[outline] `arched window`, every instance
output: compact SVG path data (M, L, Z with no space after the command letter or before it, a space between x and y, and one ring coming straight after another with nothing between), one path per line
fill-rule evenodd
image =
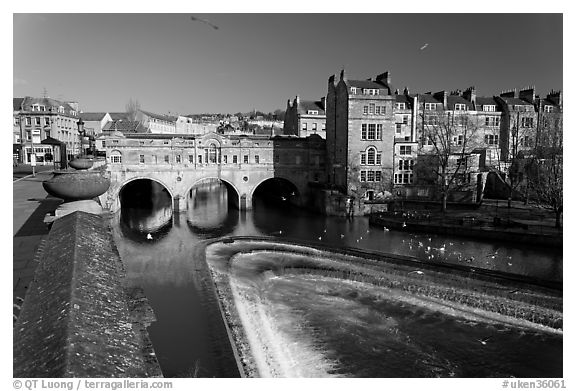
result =
M122 156L121 152L117 150L113 150L110 155L110 163L113 164L121 164L122 162Z
M367 151L367 164L370 165L374 165L375 163L375 159L376 153L375 148L370 147Z
M218 161L218 153L217 146L213 143L211 143L208 148L208 162L212 164L216 164Z

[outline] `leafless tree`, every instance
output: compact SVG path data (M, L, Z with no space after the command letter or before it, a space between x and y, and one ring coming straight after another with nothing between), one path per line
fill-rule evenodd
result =
M562 120L560 115L552 118L544 118L543 125L539 132L533 153L526 162L526 175L531 197L538 204L553 211L555 215L555 226L560 229L562 226L563 202L563 139Z
M460 114L453 114L452 112L438 111L424 111L421 115L421 131L417 162L414 168L416 177L419 184L426 184L436 186L440 194L442 212L446 211L448 198L451 193L469 186L469 176L477 165L471 153L473 149L479 146L477 126L473 118L464 112Z
M126 112L130 121L135 121L136 119L137 114L140 109L140 104L138 100L131 97L125 107Z

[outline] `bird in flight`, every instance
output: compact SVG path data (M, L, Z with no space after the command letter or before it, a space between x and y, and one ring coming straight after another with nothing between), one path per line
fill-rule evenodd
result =
M420 46L420 50L423 50L428 47L428 43L424 44L421 48Z
M196 21L204 23L210 26L216 30L220 29L219 28L219 27L209 21L205 19L193 16L192 16L189 18L193 21Z

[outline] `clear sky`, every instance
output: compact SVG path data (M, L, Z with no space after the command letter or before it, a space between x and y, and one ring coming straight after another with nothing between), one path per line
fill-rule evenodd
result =
M505 89L535 85L538 94L544 95L552 89L563 89L563 14L289 14L225 14L180 13L176 14L13 14L13 96L42 96L44 88L51 98L79 101L82 111L123 111L130 97L138 100L143 109L158 113L243 112L255 109L267 112L286 108L286 101L298 95L303 99L318 99L326 94L328 77L345 68L350 79L365 79L386 71L391 71L393 85L402 90L405 85L413 92L463 89L475 85L479 96L491 96Z

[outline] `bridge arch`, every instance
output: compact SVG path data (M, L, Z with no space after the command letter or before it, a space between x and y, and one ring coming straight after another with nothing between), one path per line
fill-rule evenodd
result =
M129 183L140 180L147 180L158 183L160 185L167 191L170 197L172 210L174 210L174 199L173 190L165 183L159 179L148 176L136 176L130 178L125 181L118 187L117 194L115 194L115 199L119 208L117 209L121 208L121 196L122 192Z
M259 181L252 189L250 193L250 199L253 203L255 193L256 194L259 192L265 192L276 187L276 194L272 194L272 197L278 197L277 201L286 201L292 204L298 205L300 203L302 194L301 189L291 180L281 176L270 176Z
M228 191L228 202L233 205L238 210L240 206L240 201L241 193L237 186L231 181L220 177L214 176L206 176L194 181L188 187L185 194L189 196L191 191L196 187L204 182L207 182L211 180L216 180L224 184Z

